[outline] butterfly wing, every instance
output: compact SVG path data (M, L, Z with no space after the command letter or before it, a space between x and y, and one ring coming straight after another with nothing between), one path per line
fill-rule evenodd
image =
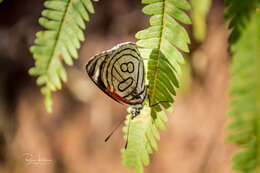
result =
M103 91L112 98L117 101L124 104L133 105L142 104L146 96L146 89L144 81L145 77L144 66L143 61L137 48L134 43L126 42L128 43L122 43L107 51L105 51L95 56L90 60L86 66L87 73L95 84Z

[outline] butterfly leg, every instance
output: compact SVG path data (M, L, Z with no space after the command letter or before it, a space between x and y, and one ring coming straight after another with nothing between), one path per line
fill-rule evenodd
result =
M131 111L131 119L134 119L139 113L140 115L140 111L141 110L135 108L131 109L130 113Z
M160 101L157 103L151 105L150 101L151 103L150 99L150 95L148 94L147 93L148 97L149 105L151 107L153 107L161 103L168 103L171 101ZM154 70L148 84L146 87L148 90L150 85L151 83L153 76L154 78L155 71L156 70Z
M149 82L147 87L148 89L150 85L153 77L155 73L155 70L154 70L150 79L149 78Z
M160 101L154 104L151 104L150 95L148 94L149 107L153 107L161 103L169 103L171 101Z
M159 104L165 102L163 103L167 102L167 103L171 101L160 101L157 103L151 105L150 100L150 96L151 95L147 94L148 96L149 106L152 107L153 107ZM155 70L154 70L148 84L146 87L148 90L149 88L149 87L151 83L153 77L155 73Z
M130 123L133 118L132 114L130 118L129 117L128 125L127 136L125 146L125 151L127 148L128 144L128 140L130 127Z

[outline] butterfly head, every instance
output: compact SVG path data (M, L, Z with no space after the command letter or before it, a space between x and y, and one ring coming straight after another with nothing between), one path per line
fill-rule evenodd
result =
M144 107L143 106L142 104L139 104L137 105L133 107L132 106L130 111L131 115L131 119L133 119L138 115L140 114L140 110Z

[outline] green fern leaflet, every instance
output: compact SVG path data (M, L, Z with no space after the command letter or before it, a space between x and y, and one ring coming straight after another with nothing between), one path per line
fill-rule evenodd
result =
M67 77L66 72L63 65L63 60L68 66L73 64L72 58L77 59L78 57L78 51L77 51L80 47L80 41L84 41L84 35L82 30L85 29L85 24L84 20L89 22L89 17L88 13L94 13L94 9L91 0L47 0L44 4L46 9L42 11L42 16L39 20L40 25L46 29L45 31L41 31L36 34L35 45L31 47L30 51L32 52L35 60L35 67L33 67L29 70L29 74L33 76L37 76L37 84L42 86L41 93L45 95L45 105L48 112L51 112L51 92L61 89L62 86L61 81L67 81Z
M159 102L161 103L150 108L147 104L144 109L137 118L137 120L133 120L130 125L129 138L129 145L127 150L122 150L123 160L124 165L134 168L136 172L143 172L143 164L149 164L149 159L148 154L152 154L152 149L157 150L157 146L155 138L159 139L159 135L157 128L163 128L164 126L161 120L167 121L167 117L163 109L163 108L172 113L171 105L174 101L173 97L176 93L175 88L179 88L178 80L178 76L181 72L180 64L184 63L184 59L180 50L184 52L189 52L188 44L190 43L189 37L185 29L179 23L191 24L191 20L183 10L190 10L190 4L185 0L142 0L142 3L147 4L143 9L143 12L148 15L152 15L150 19L150 27L137 33L136 36L139 40L136 44L142 48L139 49L143 58L149 59L146 66L147 72L147 81L151 80L148 91L150 97L151 105L153 105ZM127 122L125 129L128 125L128 124ZM166 102L161 102L162 101L168 101Z
M122 150L123 164L129 167L135 168L135 172L143 172L143 164L148 166L149 162L149 154L152 154L152 150L158 150L158 145L157 147L156 139L158 140L161 138L157 129L158 128L162 130L166 130L163 122L167 122L168 120L165 113L163 112L159 113L156 119L154 121L150 115L150 111L149 107L145 107L141 112L140 115L133 119L130 125L128 140L128 146L126 150L124 149ZM130 113L127 117L126 121L126 125L123 130L126 134L127 134L129 118L131 117Z
M181 73L180 64L184 63L184 59L179 49L185 52L189 52L188 45L186 44L190 43L189 37L186 31L178 22L181 22L185 24L189 24L191 23L190 19L182 9L189 10L190 6L186 0L144 0L141 2L148 4L147 6L143 8L143 12L149 15L153 15L150 19L150 27L137 33L136 36L139 40L137 43L138 46L143 47L139 50L144 58L149 58L147 76L147 80L152 79L149 90L149 94L151 99L151 104L159 103L157 102L162 101L168 101L172 103L174 101L172 96L176 95L174 87L179 87L176 75ZM151 109L151 113L154 118L156 117L156 112L160 112L162 110L159 105ZM167 109L170 107L170 104L163 104L162 102L162 106Z
M235 143L243 148L241 151L233 156L233 168L244 173L252 172L253 173L259 172L260 156L260 84L260 80L259 76L260 72L260 12L257 12L257 14L253 16L246 30L236 44L231 47L232 53L234 54L232 62L231 73L230 91L231 99L230 105L231 109L229 114L232 118L232 122L228 126L232 133L228 138L228 141Z

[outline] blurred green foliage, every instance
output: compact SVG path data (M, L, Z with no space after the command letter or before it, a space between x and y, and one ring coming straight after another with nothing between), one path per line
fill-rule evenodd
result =
M230 21L228 27L230 29L232 29L232 31L229 37L229 42L232 44L236 42L240 37L243 33L248 24L252 13L254 13L255 9L257 8L259 8L259 1L257 0L244 1L238 0L225 0L225 4L227 7L227 9L225 11L224 16L226 19L230 19Z
M207 22L206 24L207 15L210 9L211 5L211 0L191 0L191 4L192 8L191 13L192 11L192 20L193 30L192 30L194 38L198 41L201 42L205 39L206 34Z
M249 1L227 0L225 2L228 7L225 13L225 17L230 19L229 28L232 28L232 32L229 38L231 50L233 57L231 69L230 92L231 97L229 114L232 118L232 122L228 126L232 133L228 136L227 140L236 144L243 148L243 150L235 154L232 159L234 169L244 173L253 172L259 172L260 144L259 140L260 138L260 121L259 117L260 107L259 103L260 101L260 79L259 81L260 67L260 26L259 1L255 0Z
M228 126L232 133L228 136L227 140L236 144L242 148L242 150L235 154L232 159L233 161L233 169L237 170L243 173L255 172L254 173L259 172L260 156L260 103L260 77L259 79L260 71L260 13L259 9L250 9L251 13L247 24L242 31L240 27L237 40L230 39L234 42L231 46L231 51L233 54L232 65L230 71L231 76L230 85L230 97L231 95L229 115L231 116L232 120ZM239 31L234 28L234 32Z

